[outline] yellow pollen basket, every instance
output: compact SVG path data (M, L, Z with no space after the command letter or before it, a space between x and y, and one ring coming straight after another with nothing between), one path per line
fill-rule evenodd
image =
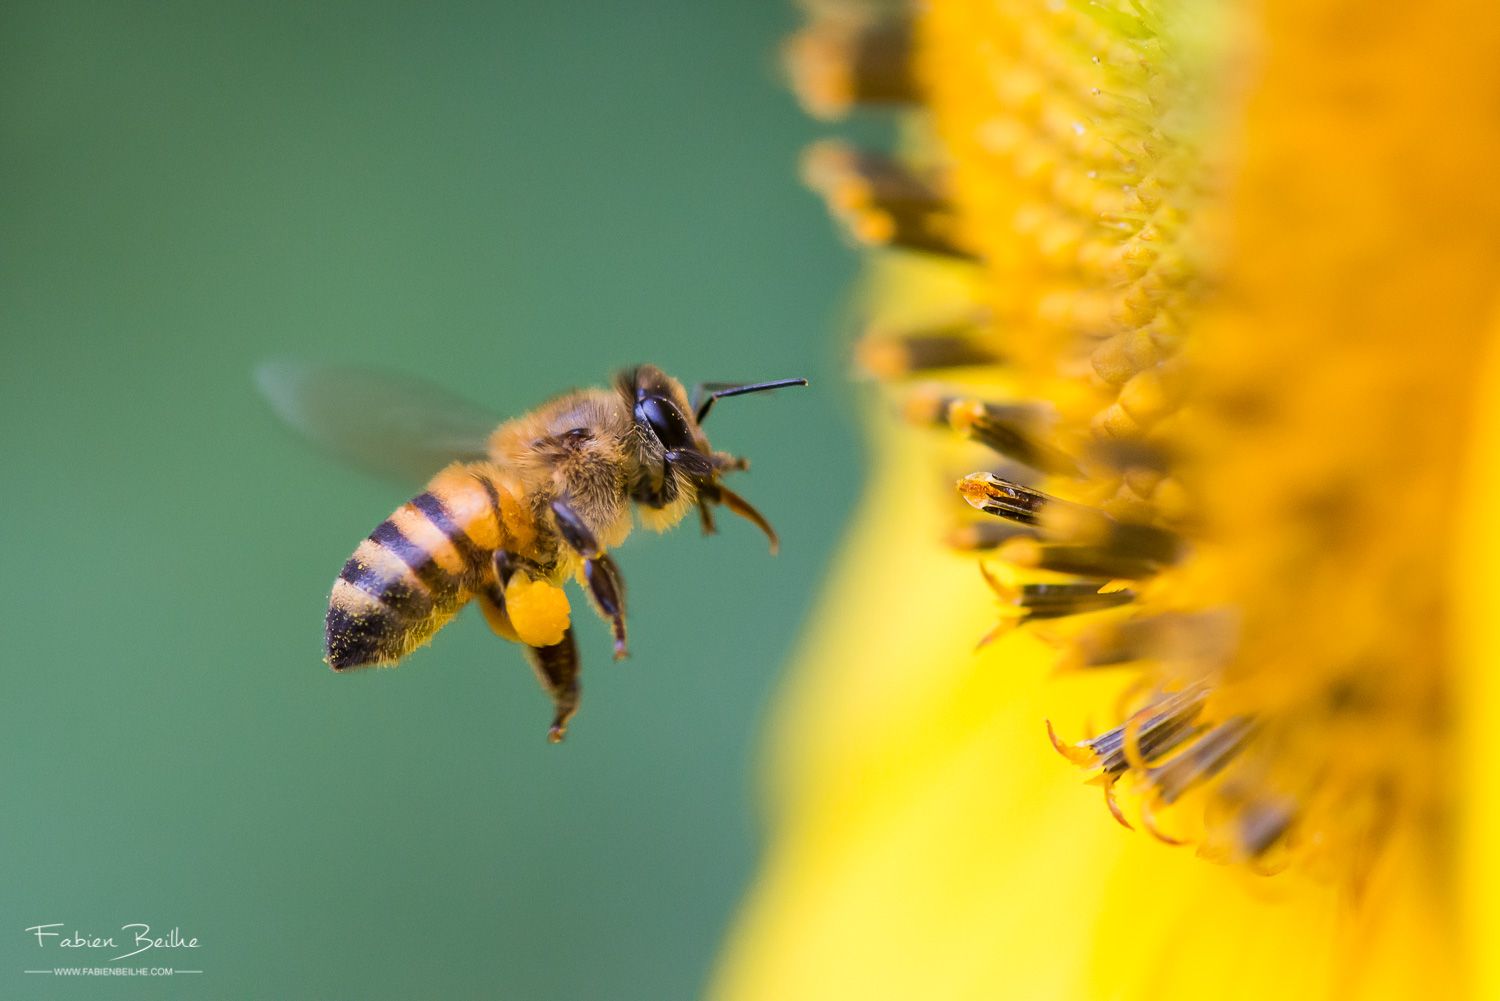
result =
M570 624L570 604L563 589L545 580L534 580L518 573L505 588L505 609L514 631L523 643L535 647L550 646L561 642Z

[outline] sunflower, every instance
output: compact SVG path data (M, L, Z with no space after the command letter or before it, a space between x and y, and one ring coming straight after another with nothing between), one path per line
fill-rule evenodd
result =
M1497 822L1479 797L1497 687L1486 670L1489 556L1500 548L1485 512L1500 495L1490 349L1500 255L1500 15L1478 3L1378 7L1325 0L1264 0L1256 5L1139 0L939 0L927 6L820 2L786 50L794 86L811 114L832 119L864 107L894 110L902 126L891 151L826 140L808 151L803 172L854 241L873 247L858 363L884 387L868 412L878 462L869 494L773 729L771 848L716 982L722 998L1496 997L1482 932L1493 927L1488 839Z

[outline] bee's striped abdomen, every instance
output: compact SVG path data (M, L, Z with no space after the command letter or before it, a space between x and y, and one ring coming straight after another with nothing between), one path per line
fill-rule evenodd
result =
M337 670L394 662L426 641L470 600L500 542L501 492L484 473L458 464L440 473L422 493L396 511L363 541L346 563L334 585L325 624L326 660Z

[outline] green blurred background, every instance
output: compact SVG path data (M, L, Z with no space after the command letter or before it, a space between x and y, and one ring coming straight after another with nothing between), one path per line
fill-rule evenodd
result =
M3 628L0 997L665 999L696 995L755 860L754 754L760 723L859 483L857 444L844 407L841 358L826 332L854 266L795 179L795 153L815 132L776 81L774 49L797 15L780 2L534 2L504 4L7 2L0 10L0 258ZM549 706L519 655L468 612L399 670L337 677L318 661L328 586L358 540L412 493L334 466L281 429L251 389L255 362L281 354L409 370L510 414L642 359L692 380L809 375L815 388L723 404L714 419L715 443L755 460L736 484L782 531L783 554L772 560L754 528L726 517L721 536L635 534L617 556L631 589L633 659L613 666L603 623L581 616L585 702L566 745L545 743ZM45 921L104 935L137 921L199 937L200 949L127 962L205 970L172 979L68 979L20 972L101 959L38 946L23 929Z

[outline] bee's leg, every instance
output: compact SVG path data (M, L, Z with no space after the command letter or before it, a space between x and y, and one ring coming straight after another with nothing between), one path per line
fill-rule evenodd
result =
M614 643L614 659L619 660L628 656L625 617L625 586L617 567L607 554L601 554L594 558L584 560L584 570L591 598L602 616L610 619Z
M710 479L716 474L718 467L714 459L698 451L687 449L669 449L663 455L664 466L674 471L682 473L695 483L700 483Z
M750 521L763 531L769 540L771 552L775 554L779 548L779 539L771 525L750 503L719 483L713 482L699 485L700 501L724 504L731 512Z
M702 534L706 536L716 534L717 529L713 515L711 504L700 492L697 506L699 511L702 527Z
M548 731L548 740L556 744L564 738L569 722L577 710L580 698L579 663L576 646L571 628L568 628L559 643L542 647L525 647L526 654L540 682L555 703L554 719Z
M728 503L732 510L741 513L733 506L736 502L748 508L747 504L735 495L734 501L728 501L720 494L727 492L718 484L717 477L725 472L748 470L749 461L720 451L709 455L690 450L679 449L666 451L664 461L668 469L684 472L698 489L697 505L704 535L716 534L717 529L712 508L716 503ZM758 514L752 520L766 529L764 521ZM675 484L675 479L669 476L665 482ZM774 550L776 545L774 533L767 532L772 536ZM675 488L671 494L675 498Z
M662 508L675 501L679 495L679 475L696 484L711 481L720 468L748 468L744 460L733 460L728 467L721 467L717 456L711 457L692 449L670 449L663 453L663 474L660 482L657 486L643 485L632 494L633 499L640 503L656 508ZM712 516L708 514L705 518L706 529L704 534L712 534Z
M548 731L549 741L560 742L579 703L578 659L571 629L565 629L560 642L547 646L527 646L519 635L507 611L504 586L514 575L516 567L509 554L497 554L495 562L499 575L498 582L488 583L477 591L476 598L489 625L496 634L510 641L521 644L541 684L555 704L554 720Z
M614 642L614 658L619 661L628 655L625 615L625 589L623 580L615 564L601 549L592 533L566 502L557 499L551 505L559 531L565 540L583 559L583 569L590 596L601 616L610 620Z
M505 549L496 549L492 556L492 568L499 587L502 591L508 583L516 568L516 556Z

